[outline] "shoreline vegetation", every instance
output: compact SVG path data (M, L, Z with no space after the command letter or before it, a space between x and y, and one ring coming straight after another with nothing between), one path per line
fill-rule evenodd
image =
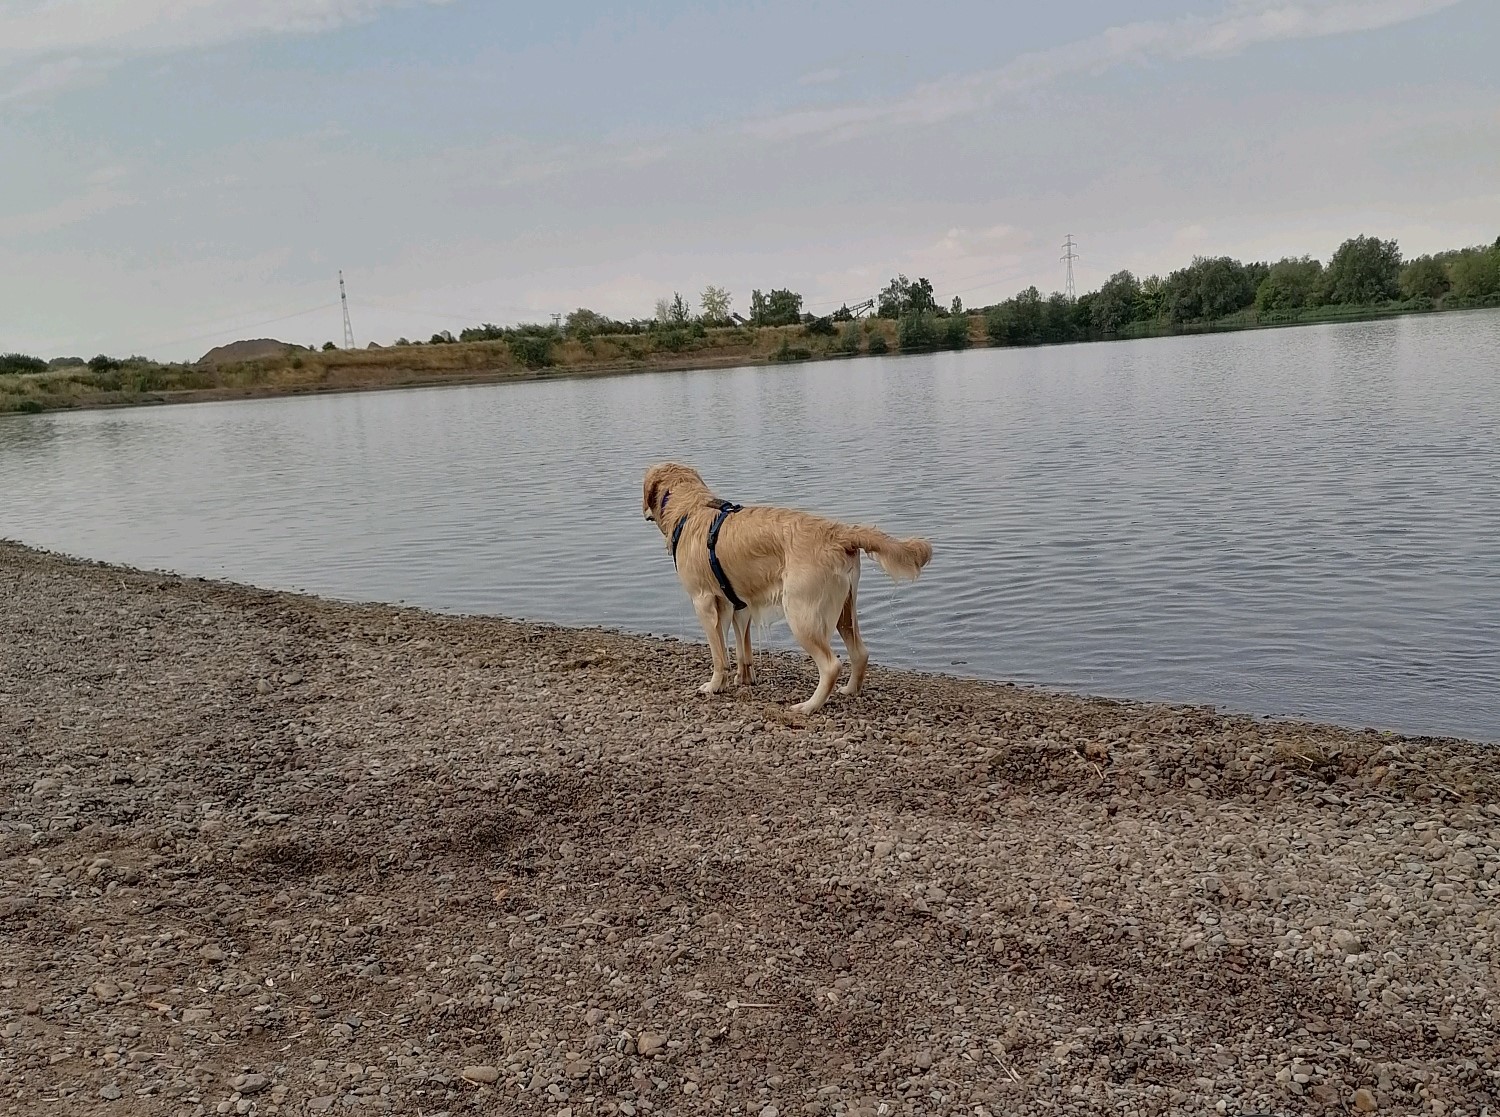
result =
M896 276L874 299L821 316L804 312L801 295L786 289L752 292L749 319L730 312L731 296L723 288L706 287L696 312L681 295L659 300L653 317L620 322L581 307L557 325L480 326L361 349L309 348L269 340L228 345L191 364L158 362L145 357L43 358L0 352L0 413L34 413L71 409L707 368L963 349L973 346L1026 347L1332 323L1465 309L1500 307L1500 242L1403 261L1397 242L1362 236L1344 242L1326 265L1309 257L1246 264L1226 257L1199 257L1179 271L1140 280L1127 270L1072 300L1057 292L1045 297L1034 286L990 307L965 308L958 297L943 307L927 279Z
M759 655L755 687L703 698L704 648L682 642L319 598L80 561L0 541L0 940L0 1108L27 1113L127 1097L133 1114L338 1112L365 1104L402 1113L979 1113L1479 1113L1495 1104L1500 1030L1493 952L1500 915L1500 750L1475 744L1222 715L1202 708L1101 700L873 667L869 690L804 717L786 707L805 694L810 668L800 656Z

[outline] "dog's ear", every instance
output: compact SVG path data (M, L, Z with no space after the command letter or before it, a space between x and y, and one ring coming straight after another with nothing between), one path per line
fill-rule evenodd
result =
M655 514L664 483L660 470L654 469L647 473L645 481L644 501L645 507Z

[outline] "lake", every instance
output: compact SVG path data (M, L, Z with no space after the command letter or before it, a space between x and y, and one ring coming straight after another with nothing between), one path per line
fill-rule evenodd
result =
M869 561L861 591L862 625L876 665L904 666L1096 693L1496 741L1500 730L1500 312L1469 312L1330 326L1070 346L34 416L0 422L0 536L91 558L327 595L703 639L659 535L640 515L640 476L651 462L672 457L697 465L720 495L741 503L783 503L934 540L935 558L919 582L897 588ZM793 647L783 625L769 643Z

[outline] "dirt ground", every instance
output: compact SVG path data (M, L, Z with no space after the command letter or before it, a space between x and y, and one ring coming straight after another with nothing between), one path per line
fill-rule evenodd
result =
M807 694L813 671L804 659L763 657L754 689L704 699L707 650L691 644L325 601L87 564L0 544L0 1113L759 1114L1110 1114L1500 1113L1496 975L1500 754L1484 746L1224 717L1205 710L1123 704L874 668L868 693L805 718L784 709Z

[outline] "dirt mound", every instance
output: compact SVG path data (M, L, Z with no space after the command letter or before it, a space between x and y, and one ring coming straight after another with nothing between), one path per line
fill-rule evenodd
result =
M267 338L239 341L211 349L196 362L201 366L218 366L271 357L277 357L298 351L307 351L305 347Z

